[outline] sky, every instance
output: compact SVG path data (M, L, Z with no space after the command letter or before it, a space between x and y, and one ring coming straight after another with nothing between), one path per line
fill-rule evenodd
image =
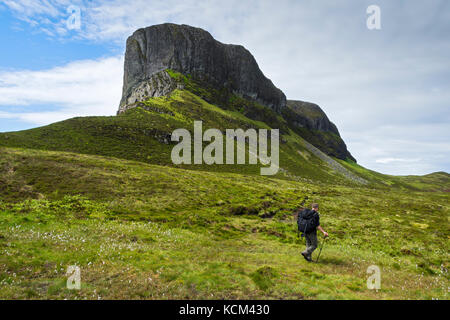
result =
M21 130L44 125L76 116L101 115L115 115L121 96L123 73L123 59L126 38L139 28L167 22L190 25L206 29L220 42L244 45L254 55L261 69L289 99L313 102L319 105L337 126L352 155L365 167L382 173L398 175L420 175L438 171L450 171L450 1L444 0L340 0L226 0L162 0L109 1L91 0L0 0L0 132ZM367 23L374 13L366 11L372 4L379 8L379 29L369 29Z

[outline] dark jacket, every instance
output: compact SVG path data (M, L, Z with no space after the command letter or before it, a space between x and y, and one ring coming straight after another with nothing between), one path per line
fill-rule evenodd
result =
M302 220L306 220L308 225L308 230L312 226L314 226L313 229L307 231L308 233L315 232L316 232L318 226L320 226L320 217L319 213L313 210L307 209L305 209L300 212L299 211L298 219L299 231L303 232L302 231L303 226L300 226L300 221Z

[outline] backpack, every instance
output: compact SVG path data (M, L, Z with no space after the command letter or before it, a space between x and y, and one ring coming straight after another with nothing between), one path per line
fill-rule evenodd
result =
M313 210L307 209L305 209L300 212L299 212L297 221L298 227L298 231L302 233L302 237L304 233L309 233L313 231L317 228L317 221L316 217L317 213Z

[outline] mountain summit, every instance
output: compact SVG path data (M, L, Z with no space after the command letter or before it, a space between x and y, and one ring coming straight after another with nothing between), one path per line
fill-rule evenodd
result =
M125 58L123 93L119 109L119 113L127 109L129 105L134 103L145 97L155 97L165 95L177 87L164 71L168 69L190 76L221 88L226 88L243 97L257 102L279 113L286 105L286 98L283 92L274 86L271 80L265 77L251 53L242 46L225 44L216 40L205 30L185 25L179 25L166 23L136 30L127 40Z
M136 30L127 40L124 67L124 77L123 90L118 115L136 107L142 107L142 103L151 98L168 96L177 89L188 89L192 92L192 88L186 88L192 78L204 89L195 90L195 94L210 102L226 109L230 107L230 99L236 101L235 96L242 98L234 108L240 111L247 109L246 116L252 119L262 121L285 132L288 127L326 154L343 160L348 159L356 161L349 152L336 127L318 105L301 101L287 100L283 92L274 85L271 80L265 77L251 53L241 45L224 44L216 40L205 30L189 26L166 23ZM249 101L268 108L274 113L269 113L260 108L255 108L251 111L241 105ZM281 124L279 118L284 119Z

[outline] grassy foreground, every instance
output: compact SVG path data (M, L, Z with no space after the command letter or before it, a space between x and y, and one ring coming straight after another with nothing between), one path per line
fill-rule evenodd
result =
M196 171L106 157L62 152L7 148L0 148L0 299L46 298L67 299L175 299L261 298L278 299L448 299L449 279L449 204L448 179L439 174L422 179L410 177L404 183L439 185L438 190L423 191L379 186L351 186L314 184L236 173ZM306 262L300 254L305 241L298 239L292 213L298 205L320 202L322 226L330 233L318 264ZM366 289L367 267L377 265L381 270L381 289L377 291ZM66 270L71 264L81 267L81 290L68 290Z

